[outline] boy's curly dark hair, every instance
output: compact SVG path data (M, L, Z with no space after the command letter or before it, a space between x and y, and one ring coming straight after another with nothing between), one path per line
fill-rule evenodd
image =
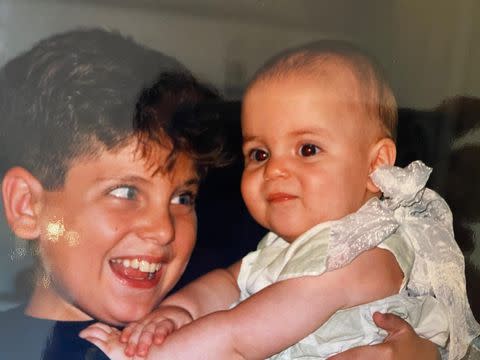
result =
M49 190L60 189L64 182L66 173L74 160L97 156L103 151L114 151L123 147L137 135L140 139L162 140L158 134L164 133L175 147L171 154L186 150L196 159L203 159L203 155L197 154L202 148L189 133L195 134L199 130L189 130L186 123L181 124L174 115L177 106L181 104L194 104L200 101L218 99L217 95L194 79L182 64L176 60L161 53L147 48L115 32L98 29L79 29L56 35L39 42L30 50L9 61L0 71L0 109L2 116L0 128L0 170L3 174L9 167L22 166L28 170ZM198 128L198 121L191 121L193 128ZM207 149L212 154L220 153ZM159 116L146 116L155 113ZM216 162L210 159L209 165Z
M136 105L136 110L134 118L134 127L139 143L139 147L142 157L150 161L152 167L162 171L170 171L174 163L178 153L185 153L193 158L196 163L199 175L204 176L209 167L217 167L229 164L233 155L225 149L226 129L222 116L218 108L220 101L218 94L212 89L200 83L190 74L186 72L163 72L153 85L142 92ZM163 146L168 145L172 148L165 164L158 164L152 156L156 145Z

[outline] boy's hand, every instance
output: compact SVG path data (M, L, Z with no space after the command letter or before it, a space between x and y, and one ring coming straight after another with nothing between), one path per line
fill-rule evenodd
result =
M189 312L182 308L176 306L163 305L139 321L131 323L123 330L120 340L123 344L127 343L124 354L131 357L135 355L143 357L147 356L149 350L152 344L160 345L169 334L187 324L193 320Z
M375 345L360 346L341 353L329 358L328 360L360 360L364 359L407 360L415 359L436 360L440 358L437 348L433 343L425 339L419 337L408 323L397 316L390 314L375 313L372 318L377 326L387 331L388 335L385 339L383 343Z
M114 328L102 323L96 323L81 331L79 334L80 337L91 342L104 352L110 359L115 360L120 360L131 359L131 357L126 356L124 350L125 345L120 342L120 337L121 333L119 329Z

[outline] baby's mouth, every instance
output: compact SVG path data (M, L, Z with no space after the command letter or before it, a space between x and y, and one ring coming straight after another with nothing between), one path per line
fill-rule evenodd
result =
M150 262L144 259L134 258L115 258L110 260L110 264L115 271L132 280L136 280L140 281L147 280L154 280L156 275L163 265L159 262Z

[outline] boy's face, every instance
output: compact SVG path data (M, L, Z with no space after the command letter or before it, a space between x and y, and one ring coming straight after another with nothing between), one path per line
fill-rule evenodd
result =
M194 245L196 230L196 216L194 206L194 198L197 192L198 178L192 159L182 154L177 158L174 168L170 173L154 172L155 168L148 168L143 160L135 155L136 144L132 143L117 152L104 152L98 158L75 162L68 171L63 189L58 191L45 192L39 217L42 228L39 246L43 265L50 276L48 284L38 284L27 311L30 315L40 317L77 320L91 317L114 324L123 324L136 320L150 312L175 284L184 270ZM159 151L159 165L165 160L169 150L162 147Z
M299 74L257 82L248 92L244 100L242 126L244 140L243 151L245 159L245 167L242 180L242 193L247 206L253 217L263 226L291 241L316 224L329 220L338 219L356 211L372 194L366 189L370 170L370 149L373 143L371 123L361 102L361 90L356 79L351 72L336 70L333 77L326 75L324 79L313 79Z

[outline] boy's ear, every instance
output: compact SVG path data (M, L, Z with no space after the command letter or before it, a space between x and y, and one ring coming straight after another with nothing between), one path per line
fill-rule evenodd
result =
M383 138L373 145L370 154L370 163L369 174L373 173L379 166L384 165L394 165L396 157L396 146L393 140L389 138ZM377 193L379 190L377 186L373 182L369 176L367 184L367 189L373 193Z
M5 215L10 228L17 237L27 240L36 239L40 236L41 229L38 217L43 193L43 186L30 172L23 168L19 167L14 167L7 171L2 182L2 192Z

